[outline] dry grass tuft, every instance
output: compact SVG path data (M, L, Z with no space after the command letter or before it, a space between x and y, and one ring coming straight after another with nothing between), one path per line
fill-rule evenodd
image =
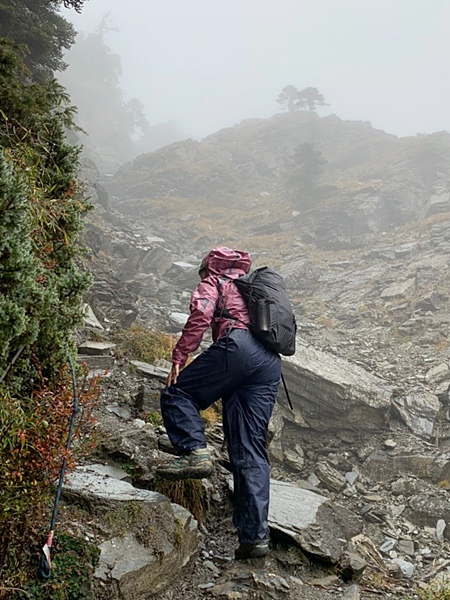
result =
M158 492L166 496L174 503L181 505L189 511L199 523L204 521L207 505L203 486L201 480L190 479L175 481L170 481L159 477L155 477L152 487L154 491Z
M149 363L152 363L159 359L163 359L170 360L175 343L174 337L165 333L150 331L146 327L139 325L133 325L129 329L116 332L114 336L114 341L116 344L116 352L119 358L125 358L138 360Z

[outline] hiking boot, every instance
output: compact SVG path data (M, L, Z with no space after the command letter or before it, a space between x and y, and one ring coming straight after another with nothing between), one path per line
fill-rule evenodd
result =
M169 480L178 480L191 478L196 479L208 478L212 474L214 469L209 452L206 448L199 448L185 454L168 463L157 468L156 475Z
M235 551L235 560L241 560L255 558L262 558L268 553L269 549L269 541L267 540L250 543L241 543Z

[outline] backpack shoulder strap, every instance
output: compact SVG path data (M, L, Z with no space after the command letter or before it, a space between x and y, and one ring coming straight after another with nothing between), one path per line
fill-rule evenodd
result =
M218 290L219 298L214 313L214 318L221 318L235 320L239 320L231 314L226 306L222 292L224 283L233 281L232 279L225 276L226 275L220 275L218 283Z

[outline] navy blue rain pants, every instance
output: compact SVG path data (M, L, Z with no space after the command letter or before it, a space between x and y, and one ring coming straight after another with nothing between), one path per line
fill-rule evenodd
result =
M267 539L269 535L268 520L270 473L266 446L268 424L272 413L281 376L281 362L280 357L264 348L248 330L234 329L225 337L221 338L180 372L177 383L163 390L161 396L161 410L165 426L171 442L180 453L206 447L203 421L199 413L221 398L223 407L223 423L234 480L234 498L233 521L238 533L240 543L248 543Z

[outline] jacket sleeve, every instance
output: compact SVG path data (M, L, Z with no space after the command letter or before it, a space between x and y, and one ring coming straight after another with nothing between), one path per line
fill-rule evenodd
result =
M212 277L201 281L192 294L190 306L190 315L183 329L181 336L174 349L172 355L172 362L183 367L189 354L197 350L202 340L204 334L210 326L213 319L216 305L218 298L218 291L216 283Z

